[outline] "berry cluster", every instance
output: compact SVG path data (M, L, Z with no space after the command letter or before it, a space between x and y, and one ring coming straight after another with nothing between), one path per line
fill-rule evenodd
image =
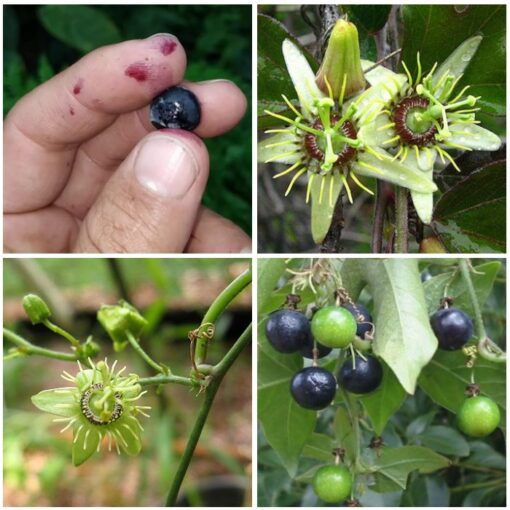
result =
M465 390L468 396L462 404L457 413L457 421L459 429L468 436L475 437L484 437L491 434L498 427L500 420L500 412L498 406L492 399L480 395L480 388L476 385L471 385ZM446 299L443 307L435 312L430 319L431 326L438 340L440 349L450 351L459 350L467 344L473 335L474 330L472 321L468 314L458 308L450 307Z
M317 360L326 356L335 348L349 348L356 338L365 339L371 338L373 328L371 315L364 305L347 303L343 306L330 305L317 310L310 321L305 314L295 309L282 309L272 313L266 324L266 335L269 342L280 353L299 353L306 358L313 359L313 364L304 368L295 374L291 381L290 390L293 398L303 408L314 410L322 410L329 406L334 399L337 387L337 378L328 370L317 365ZM359 394L366 394L376 389L382 381L383 372L380 362L374 357L355 353L342 364L338 373L338 384L347 391Z

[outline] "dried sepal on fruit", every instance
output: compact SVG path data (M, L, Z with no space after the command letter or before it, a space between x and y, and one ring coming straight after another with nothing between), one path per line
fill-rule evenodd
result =
M108 450L111 451L113 445L118 453L123 452L129 455L137 455L141 449L141 432L143 428L138 419L139 415L150 417L145 411L151 407L138 405L138 401L145 393L138 382L139 378L135 373L122 377L125 367L115 373L116 360L110 368L106 359L95 364L89 359L92 369L84 369L78 361L79 372L74 376L64 371L61 377L75 386L45 390L32 397L33 404L41 410L59 416L53 421L65 423L61 433L72 427L73 433L72 460L75 466L82 464L95 453L99 451L104 438L108 440Z

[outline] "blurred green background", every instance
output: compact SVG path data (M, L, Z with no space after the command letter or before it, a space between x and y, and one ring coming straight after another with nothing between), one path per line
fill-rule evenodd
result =
M170 6L156 5L148 6L134 5L122 6L102 5L96 6L64 5L24 6L4 6L4 117L21 97L92 50L100 46L131 39L144 38L156 33L169 32L178 36L188 54L188 66L185 79L195 81L221 78L233 80L243 91L251 105L251 6L219 5L178 5ZM240 125L226 135L205 142L209 150L211 161L211 172L204 200L205 205L241 226L247 233L251 233L251 115L249 109Z
M150 419L143 418L142 451L139 457L119 456L105 448L77 469L71 463L71 431L60 434L61 424L53 423L54 416L41 412L32 405L30 397L42 390L67 385L60 377L63 370L75 373L78 367L74 364L36 356L11 358L4 361L4 503L9 506L162 506L202 399L184 386L166 385L159 392L151 386L143 404L151 406ZM91 335L102 349L97 359L119 360L118 367L127 366L126 373L138 373L142 378L154 372L129 347L119 353L113 353L112 343L96 319L96 312L102 303L113 304L122 296L137 306L150 323L142 338L142 346L155 360L167 364L176 375L188 375L191 368L187 333L198 326L205 311L220 291L248 266L247 260L227 259L62 259L12 259L4 261L4 325L38 346L70 353L70 343L39 325L34 327L25 315L21 302L22 296L30 292L42 295L49 304L53 314L52 320L82 340ZM222 383L183 486L188 501L180 500L180 506L212 506L214 502L235 506L250 505L251 427L251 351L248 347L234 364ZM210 345L208 362L218 362L251 321L251 293L248 289L239 296L218 320L214 340ZM4 341L4 355L11 352L12 344Z

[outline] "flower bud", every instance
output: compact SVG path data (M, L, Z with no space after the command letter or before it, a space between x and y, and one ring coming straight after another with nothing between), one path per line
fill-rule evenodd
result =
M33 324L39 324L43 322L48 319L51 315L50 309L42 298L34 294L29 294L23 297L23 306L27 315Z
M120 300L118 305L103 305L98 312L97 316L98 320L114 342L114 347L116 351L122 350L128 341L127 333L130 332L135 338L139 337L143 329L148 324L145 318L131 305L124 300Z
M343 98L350 97L365 88L365 80L361 65L359 41L357 28L354 24L343 19L339 19L332 30L324 58L316 77L316 84L325 94L329 94L328 83L331 88L334 99L340 98L344 80L346 83Z

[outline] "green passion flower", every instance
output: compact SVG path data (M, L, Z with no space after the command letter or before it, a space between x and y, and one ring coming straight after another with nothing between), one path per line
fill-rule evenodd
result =
M367 142L383 147L393 154L393 158L408 166L421 171L426 178L433 181L434 165L439 157L444 167L449 161L458 172L460 169L449 151L487 150L491 151L499 149L501 142L497 135L479 126L475 116L478 109L475 104L481 98L466 94L470 87L466 86L458 91L457 86L466 68L480 45L481 36L475 36L462 43L438 68L437 62L426 75L423 75L419 52L417 56L417 72L414 78L403 61L404 75L394 73L387 69L377 75L367 74L367 79L372 86L381 86L386 89L390 98L378 113L376 118L370 126L366 126L362 134ZM411 189L412 199L420 219L426 224L432 220L433 193ZM403 85L397 90L387 84L396 84L397 80ZM365 69L370 66L370 62L364 62Z
M419 171L405 166L394 159L385 149L368 143L362 135L363 126L372 122L386 103L400 90L405 79L397 76L382 86L370 88L345 101L348 76L344 75L338 98L334 97L333 90L325 75L324 80L328 90L327 96L317 86L315 76L304 55L288 38L282 45L283 55L298 98L300 111L286 96L282 96L293 118L266 110L267 114L279 120L286 127L265 131L273 135L259 143L258 159L266 163L273 162L291 165L286 169L276 174L275 179L295 172L285 193L286 197L298 179L305 175L309 176L305 200L320 203L328 201L330 208L336 203L341 190L345 187L349 201L352 202L352 194L347 178L369 193L374 194L360 181L359 176L375 177L419 192L433 192L437 187ZM379 73L376 67L374 74Z
M136 403L145 393L138 382L139 378L136 374L122 376L125 367L115 373L116 361L109 367L106 359L94 365L89 358L91 369L83 369L78 361L79 371L75 377L64 370L62 378L75 386L45 390L32 397L33 404L41 410L59 416L55 421L66 424L61 433L72 427L73 433L72 460L75 466L80 465L100 449L103 439L107 438L109 452L115 446L117 453L124 452L129 455L137 455L141 449L141 432L143 428L138 419L138 415L150 416L144 412L151 407L141 406Z

